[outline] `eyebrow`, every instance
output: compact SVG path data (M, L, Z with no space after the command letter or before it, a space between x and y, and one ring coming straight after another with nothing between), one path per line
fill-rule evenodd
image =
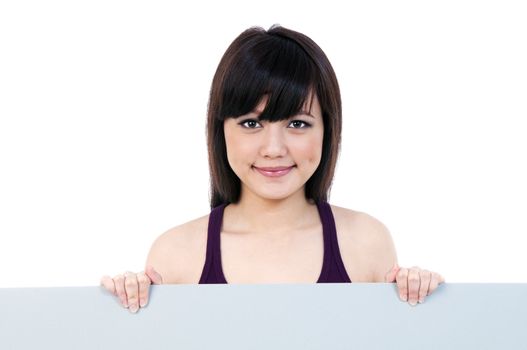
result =
M316 119L316 117L312 115L312 114L307 111L302 110L297 114L305 115L313 118ZM261 115L264 112L262 111L255 110L252 112L259 114L257 115Z

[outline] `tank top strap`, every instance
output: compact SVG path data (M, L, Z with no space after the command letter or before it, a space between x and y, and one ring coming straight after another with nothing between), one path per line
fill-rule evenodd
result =
M208 284L227 283L227 282L224 276L221 264L221 259L220 238L224 209L228 203L224 203L214 208L213 208L209 215L208 229L207 234L207 243L205 264L200 279L199 284Z
M319 279L316 283L349 283L351 282L344 265L339 248L335 221L330 204L325 201L318 201L316 202L323 228L324 252L323 265Z

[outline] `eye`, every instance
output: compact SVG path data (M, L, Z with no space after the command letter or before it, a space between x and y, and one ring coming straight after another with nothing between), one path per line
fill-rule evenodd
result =
M259 124L258 121L257 121L253 119L247 119L249 120L245 120L239 123L238 124L245 128L250 129L256 129L255 124Z
M294 129L303 129L311 127L311 124L308 123L301 120L295 120L291 121L290 125L295 125ZM302 124L306 126L303 127L301 126Z

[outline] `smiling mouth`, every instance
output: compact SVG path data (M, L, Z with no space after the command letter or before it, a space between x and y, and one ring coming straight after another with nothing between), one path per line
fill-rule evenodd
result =
M289 173L295 166L283 167L265 167L261 168L252 166L259 172L259 173L267 177L280 177L285 175Z

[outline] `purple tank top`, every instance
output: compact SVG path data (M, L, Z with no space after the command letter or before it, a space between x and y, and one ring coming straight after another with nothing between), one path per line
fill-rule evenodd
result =
M323 228L324 256L322 269L317 283L352 283L345 269L340 253L336 233L335 221L329 204L324 201L316 202ZM212 209L209 218L207 242L206 259L199 284L223 284L228 283L223 273L221 262L220 241L223 213L226 203L224 203Z

